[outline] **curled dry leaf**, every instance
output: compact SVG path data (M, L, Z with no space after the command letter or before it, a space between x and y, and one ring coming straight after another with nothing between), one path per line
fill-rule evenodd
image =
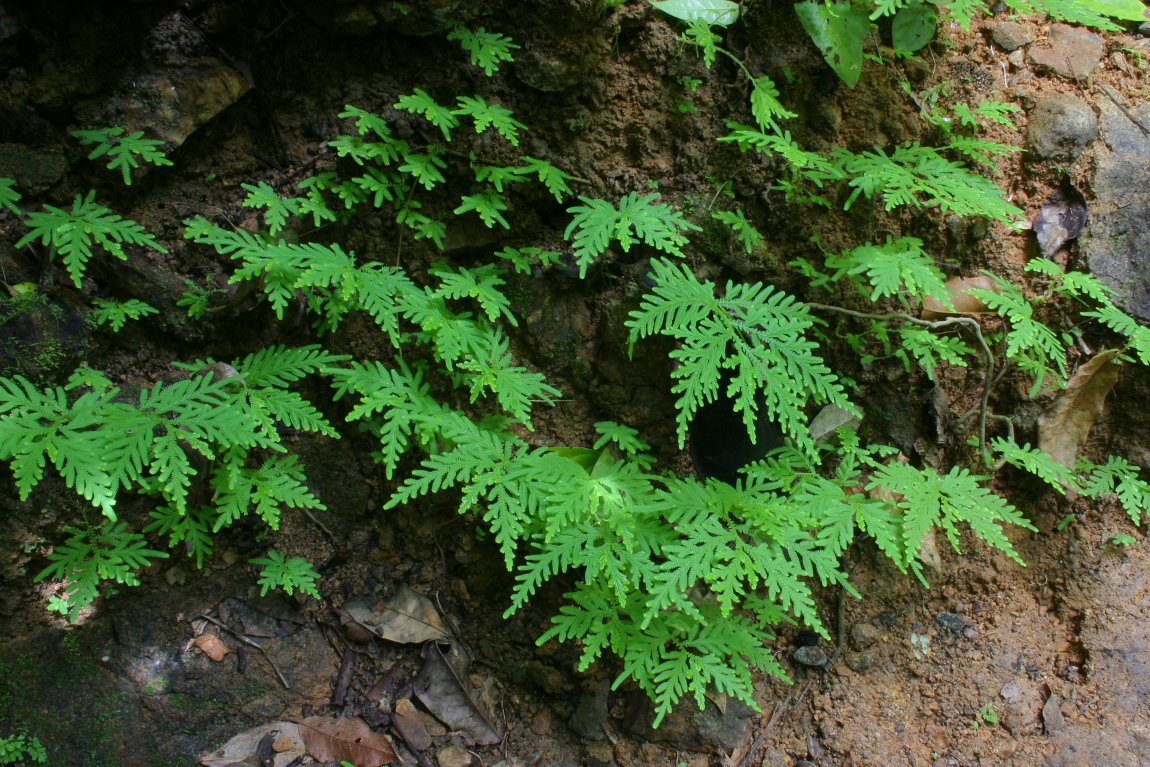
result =
M218 636L211 634L202 634L195 638L193 645L212 660L216 662L222 661L229 651L229 650L219 638Z
M1066 243L1077 238L1087 221L1087 210L1085 198L1074 186L1068 175L1064 175L1059 189L1049 198L1036 215L1031 227L1035 234L1042 256L1049 259Z
M362 719L313 716L299 721L299 730L309 754L318 761L323 763L347 761L359 767L380 767L398 759L390 740L387 736L374 732Z
M1080 446L1086 439L1093 425L1102 412L1106 398L1118 379L1118 366L1114 363L1119 353L1115 350L1108 350L1100 353L1078 368L1062 392L1039 418L1038 431L1038 447L1060 464L1068 468L1074 465Z
M206 767L228 767L253 765L260 764L260 755L261 747L266 741L274 756L270 763L274 767L286 767L304 756L306 752L297 724L292 722L281 721L258 726L233 737L225 745L200 757L200 763Z
M458 643L454 645L433 641L426 644L423 651L424 663L413 685L416 696L431 713L454 730L463 734L474 744L487 745L498 743L502 740L502 730L491 713L491 708L483 704L481 692L472 682L467 672L470 664L468 656Z
M957 315L985 314L991 312L982 301L971 296L967 291L971 289L996 290L995 280L987 274L970 277L956 277L949 279L946 283L948 295L954 308L949 310L943 303L931 296L924 298L922 304L922 319L929 319Z
M394 597L385 606L374 608L365 600L353 600L344 606L346 613L362 626L383 639L398 643L418 643L447 638L447 633L441 617L433 604L427 598L420 595L405 586L401 586Z

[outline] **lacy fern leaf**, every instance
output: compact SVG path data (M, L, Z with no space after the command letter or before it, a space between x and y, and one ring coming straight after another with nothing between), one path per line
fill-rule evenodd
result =
M671 354L678 364L673 374L675 381L672 392L680 398L676 402L679 446L683 446L690 421L701 406L715 399L724 369L732 373L728 390L752 440L760 393L767 413L797 443L812 453L814 447L806 431L804 408L811 401L833 403L852 411L840 382L815 353L816 344L804 337L814 322L805 306L788 295L763 284L727 284L722 297L716 296L712 282L700 282L689 269L659 258L651 262L651 274L656 286L627 321L631 346L639 339L660 333L678 340L680 346Z
M95 201L95 192L91 191L87 196L77 195L70 212L47 204L43 211L30 213L26 223L31 231L15 244L19 249L37 240L50 249L50 255L61 257L75 287L79 288L94 247L99 247L121 260L127 260L123 245L130 244L148 248L167 254L167 249L162 246L136 222L120 217Z
M641 196L633 192L622 197L617 207L602 199L578 197L583 204L567 209L573 216L564 233L564 237L572 241L576 260L582 278L591 264L606 251L612 240L617 241L624 252L628 252L633 244L640 242L672 255L682 256L682 247L688 243L686 232L701 229L666 204L655 202L659 196L655 193Z

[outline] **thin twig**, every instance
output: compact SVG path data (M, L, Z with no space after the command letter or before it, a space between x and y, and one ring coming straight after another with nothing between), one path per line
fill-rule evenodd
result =
M985 362L984 382L979 411L979 445L984 461L988 462L988 455L986 449L986 423L989 399L994 371L994 356L981 331L981 327L977 321L968 317L953 317L935 321L922 319L900 312L892 312L880 314L866 313L832 305L808 302L807 306L813 309L828 311L868 320L881 320L896 319L933 330L954 326L966 327L972 331L983 353Z
M207 621L228 632L245 644L255 648L261 652L275 673L281 683L285 689L291 689L289 684L274 662L263 647L258 643L229 627L218 620L202 613L196 616L196 617Z

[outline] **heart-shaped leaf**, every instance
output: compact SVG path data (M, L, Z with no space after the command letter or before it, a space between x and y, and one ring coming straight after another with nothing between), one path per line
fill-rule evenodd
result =
M926 3L904 6L895 15L892 22L892 45L896 52L903 55L913 54L930 43L934 37L937 27L937 12L933 6Z
M664 13L686 22L702 21L711 26L725 27L735 22L739 14L739 4L730 0L653 0L651 4Z
M827 62L845 84L852 88L857 82L861 73L863 58L863 42L869 27L869 20L865 6L844 2L823 4L809 1L794 5L800 22Z

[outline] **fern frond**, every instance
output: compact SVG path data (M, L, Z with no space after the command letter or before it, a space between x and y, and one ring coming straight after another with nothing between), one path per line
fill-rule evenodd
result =
M43 211L28 214L26 221L30 231L15 244L19 249L37 240L50 248L51 256L60 255L75 287L80 288L87 264L93 254L93 247L99 247L121 260L127 259L123 246L129 244L145 247L164 253L169 252L162 246L136 222L117 215L95 201L95 192L91 191L87 196L77 195L70 212L46 204Z
M420 88L415 88L412 93L401 96L397 102L393 105L395 109L409 112L424 117L427 121L440 130L445 141L451 141L451 130L459 126L459 120L450 108L440 105L428 94Z
M698 226L686 220L681 214L664 203L657 203L658 193L641 196L633 191L622 198L617 207L602 199L578 197L583 204L567 209L574 216L564 232L564 237L573 241L573 247L581 278L585 276L587 268L604 253L612 240L617 241L624 252L628 252L634 243L641 242L671 255L682 256L682 246L687 244L686 232L701 230Z
M519 146L519 130L526 130L526 126L514 119L511 110L498 104L490 103L481 97L460 96L457 101L458 105L457 109L453 110L453 114L471 117L474 122L476 134L480 134L493 127L497 132L513 146Z
M15 180L10 178L0 177L0 209L6 209L17 216L21 214L20 208L16 204L23 197L15 189Z
M488 32L482 26L472 31L461 25L457 25L448 35L448 40L458 41L463 50L469 53L472 65L479 66L487 77L492 77L503 63L512 61L513 57L512 51L520 48L510 38L498 33Z

